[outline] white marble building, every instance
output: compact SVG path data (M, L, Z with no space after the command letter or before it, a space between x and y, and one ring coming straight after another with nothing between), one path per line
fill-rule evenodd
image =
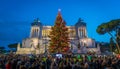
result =
M19 43L18 45L17 52L15 53L20 54L42 54L46 52L47 52L47 51L49 44L50 38L47 36L49 35L51 30L51 26L43 26L41 22L40 23L39 19L36 19L31 25L30 35L27 39L26 37L22 42L22 46L21 48ZM91 38L88 38L87 33L86 24L87 23L83 22L80 18L77 23L73 26L66 26L68 27L70 42L70 47L72 52L75 53L82 53L86 54L87 53L92 53L94 52L95 54L99 54L101 53L100 48L98 44L96 44L95 40Z

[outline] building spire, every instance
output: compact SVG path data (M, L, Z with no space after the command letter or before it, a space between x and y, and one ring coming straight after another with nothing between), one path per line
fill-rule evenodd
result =
M41 24L40 20L38 19L40 18L36 18L36 20L35 18L32 24L31 23L32 26L36 25L40 26Z
M80 18L79 17L78 22L82 22L84 21Z
M40 22L39 18L35 18L37 19L34 19L34 22Z

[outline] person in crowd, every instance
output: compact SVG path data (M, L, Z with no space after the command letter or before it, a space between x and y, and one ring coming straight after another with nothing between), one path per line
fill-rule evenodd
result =
M51 69L58 69L58 65L55 58L53 58L52 61L51 65Z
M92 55L93 56L85 55L83 58L82 56L78 58L79 57L71 56L67 56L60 58L59 58L52 56L45 57L44 55L30 55L32 56L24 55L8 54L9 55L4 55L0 56L0 69L120 69L120 58L113 56L103 57L105 56L100 56L100 57Z
M7 69L13 69L11 68L12 66L10 60L8 60L5 66L6 68Z

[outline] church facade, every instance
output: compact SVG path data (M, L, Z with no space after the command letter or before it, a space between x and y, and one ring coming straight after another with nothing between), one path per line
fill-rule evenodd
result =
M17 49L16 54L42 54L46 52L48 52L48 48L50 40L49 35L50 35L51 27L53 26L43 26L41 22L40 23L39 19L36 19L36 21L35 19L31 25L30 35L29 37L22 40L22 47L20 47L20 42L18 45ZM69 36L70 40L69 45L71 46L69 46L71 51L73 52L71 53L80 53L85 54L90 53L101 54L101 53L100 49L99 44L96 43L94 39L88 37L87 33L86 24L84 21L79 18L79 19L75 25L73 26L67 26L68 28Z

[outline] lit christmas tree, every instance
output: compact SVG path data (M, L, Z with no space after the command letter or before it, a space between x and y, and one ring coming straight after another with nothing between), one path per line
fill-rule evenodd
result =
M52 31L50 33L50 37L51 39L49 48L49 52L52 53L67 53L69 49L69 42L68 29L66 26L66 24L64 20L63 21L62 17L60 13L60 9L56 18L55 24L51 29Z

